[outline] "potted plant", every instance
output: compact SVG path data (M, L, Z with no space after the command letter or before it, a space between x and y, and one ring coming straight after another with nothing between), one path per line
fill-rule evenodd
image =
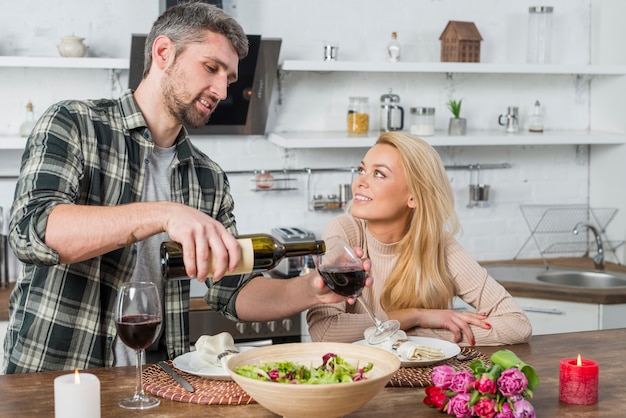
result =
M454 117L450 118L449 125L449 135L466 135L466 119L460 117L462 99L460 100L452 100L448 101L447 106L452 113Z

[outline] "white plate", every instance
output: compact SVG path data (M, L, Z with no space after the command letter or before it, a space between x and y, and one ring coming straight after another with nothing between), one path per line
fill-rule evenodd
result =
M461 350L458 345L447 341L433 338L423 337L408 336L408 339L418 344L442 349L444 353L444 358L432 360L433 359L423 360L409 360L399 357L401 362L401 367L419 367L426 366L446 360L459 354ZM373 347L377 347L377 345L368 344L366 340L361 340L354 343L355 344Z
M194 375L209 378L215 380L231 380L231 378L227 372L223 367L210 364L203 360L198 351L192 351L174 358L173 363L174 367L184 372ZM255 348L251 346L243 346L235 345L241 353L242 352Z

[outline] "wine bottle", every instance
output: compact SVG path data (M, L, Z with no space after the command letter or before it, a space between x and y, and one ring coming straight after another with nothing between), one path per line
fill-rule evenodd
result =
M282 243L269 234L252 234L248 235L241 235L236 237L241 249L241 259L235 270L226 274L230 275L243 274L271 270L285 257L291 257L323 254L326 250L324 241L307 241ZM183 258L183 250L180 243L173 241L162 242L160 250L162 276L166 279L187 278ZM212 277L212 266L210 272L208 277Z

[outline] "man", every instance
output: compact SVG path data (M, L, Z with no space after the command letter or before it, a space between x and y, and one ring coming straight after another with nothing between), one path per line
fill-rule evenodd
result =
M209 259L214 258L213 303L228 316L246 319L259 315L259 319L285 317L317 303L334 302L345 299L330 293L316 273L288 285L285 280L263 284L270 279L231 276L222 284L218 281L239 262L240 251L233 234L237 234L228 180L221 168L191 144L185 126L202 127L220 101L226 98L228 85L238 80L238 61L248 53L247 37L238 23L217 7L198 2L175 5L156 20L146 41L144 78L135 92L127 91L117 100L63 101L50 107L40 118L26 145L11 214L10 244L24 266L10 299L10 320L5 341L4 373L12 373L134 364L132 352L117 339L114 319L116 294L121 284L130 280L154 281L160 286L164 312L161 335L148 351L148 362L175 357L189 351L188 330L189 282L161 280L158 244L169 239L181 242L188 276L206 279Z

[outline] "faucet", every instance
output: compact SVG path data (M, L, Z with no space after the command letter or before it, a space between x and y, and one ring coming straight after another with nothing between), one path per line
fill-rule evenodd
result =
M596 270L604 270L605 267L604 252L602 240L597 228L589 223L583 222L578 222L575 226L572 232L576 236L579 232L579 228L586 227L593 232L596 241L597 249L597 254L593 257L594 265Z

